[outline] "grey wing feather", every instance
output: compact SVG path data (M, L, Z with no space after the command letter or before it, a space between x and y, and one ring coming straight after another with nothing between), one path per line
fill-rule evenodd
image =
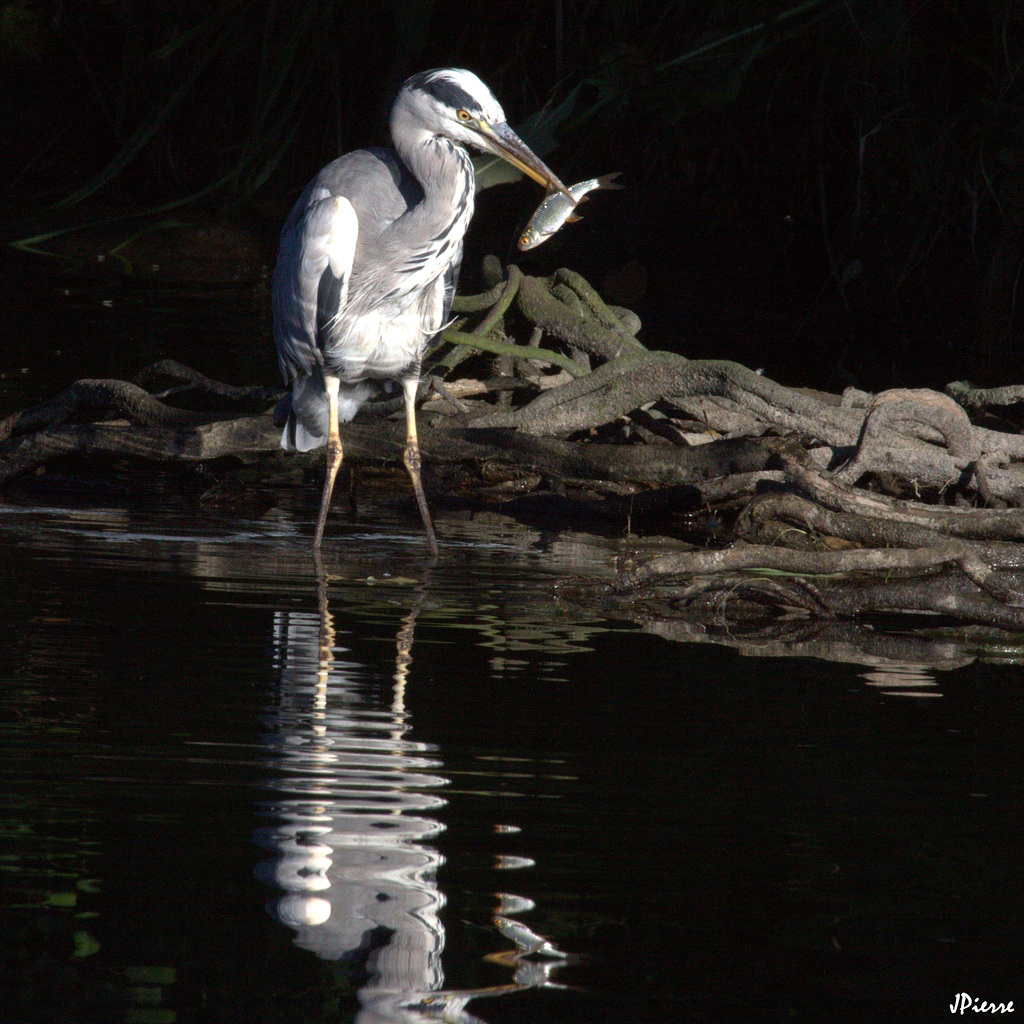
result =
M440 322L440 330L427 342L427 352L432 351L439 345L442 332L448 326L452 305L457 289L463 254L463 243L459 241L454 257L445 272L443 281L444 289L442 303L442 314Z
M300 210L297 204L282 231L273 281L272 296L274 334L280 368L286 383L290 383L298 374L311 372L317 361L317 354L305 325L298 276L302 263L302 224L299 216Z
M402 214L420 186L403 178L401 167L392 155L382 150L359 150L330 163L312 180L297 201L283 227L273 285L274 330L280 366L286 382L313 372L314 368L323 365L324 336L336 317L343 313L356 262L361 225L382 227Z
M315 335L318 352L323 353L330 342L331 331L345 307L349 281L351 274L351 267L338 268L341 273L336 273L329 260L320 275L316 300L316 326Z
M444 281L444 291L442 324L447 325L452 305L457 289L463 254L463 244L460 240L451 263L445 272Z
M287 381L312 372L314 367L322 364L321 330L343 311L358 235L358 221L350 202L342 196L327 196L314 201L288 222L283 232L273 290L275 333L282 372ZM321 300L329 304L321 309Z

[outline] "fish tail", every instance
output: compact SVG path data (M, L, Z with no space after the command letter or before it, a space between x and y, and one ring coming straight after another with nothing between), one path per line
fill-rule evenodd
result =
M618 178L622 172L614 172L601 176L597 179L599 188L606 189L621 189L625 186L615 183L614 179Z

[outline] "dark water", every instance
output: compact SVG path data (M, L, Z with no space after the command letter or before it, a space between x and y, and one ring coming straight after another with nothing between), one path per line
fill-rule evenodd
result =
M611 621L558 596L557 579L610 575L612 558L631 545L573 533L539 533L491 516L440 517L441 563L424 572L422 532L410 503L330 520L326 583L319 586L308 557L316 494L294 491L260 514L199 507L177 497L96 503L36 497L0 503L0 870L0 1023L227 1021L743 1022L946 1021L957 992L1022 1006L1022 648L979 651L953 638L937 656L844 658L845 646L811 648L832 659L789 656L784 646L701 642L700 631ZM131 376L147 362L171 356L233 383L273 383L273 368L260 296L147 294L123 282L82 289L29 276L20 280L11 341L0 369L0 414L51 394L76 376ZM254 337L267 349L253 370Z
M2 1021L944 1021L956 992L1021 1004L1021 677L1018 667L979 663L880 687L878 673L809 659L743 657L724 646L680 644L578 610L553 596L558 577L607 573L615 544L582 535L545 536L489 519L441 522L442 562L424 575L417 521L399 514L332 525L322 599L308 561L309 511L278 507L258 518L196 511L171 500L143 509L59 505L0 507L2 779Z

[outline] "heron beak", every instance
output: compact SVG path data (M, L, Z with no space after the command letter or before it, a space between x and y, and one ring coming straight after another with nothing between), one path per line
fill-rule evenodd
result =
M480 121L477 125L487 148L546 188L550 192L557 191L562 193L572 200L575 206L575 200L561 181L529 148L509 126L503 122L492 125Z

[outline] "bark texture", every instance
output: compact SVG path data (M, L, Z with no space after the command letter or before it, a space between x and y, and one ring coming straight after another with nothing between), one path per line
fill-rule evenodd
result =
M951 383L943 393L919 389L833 395L781 385L739 364L648 350L636 336L641 324L632 312L607 306L588 283L568 269L540 279L487 259L487 292L455 300L459 319L439 338L427 361L420 397L420 441L436 502L473 501L523 517L561 515L567 526L580 520L611 532L639 529L673 537L671 549L646 560L626 559L614 585L574 583L567 591L638 617L671 606L675 617L717 620L727 614L746 621L796 612L822 622L880 613L907 612L1010 630L1024 629L1024 434L1020 429L1024 384L980 391L966 382ZM0 420L0 487L72 457L123 457L160 462L259 463L270 473L279 465L279 433L270 420L279 390L225 386L179 364L164 362L144 370L135 381L79 380L50 401ZM341 428L347 459L400 462L404 442L400 398L383 396L360 421Z

